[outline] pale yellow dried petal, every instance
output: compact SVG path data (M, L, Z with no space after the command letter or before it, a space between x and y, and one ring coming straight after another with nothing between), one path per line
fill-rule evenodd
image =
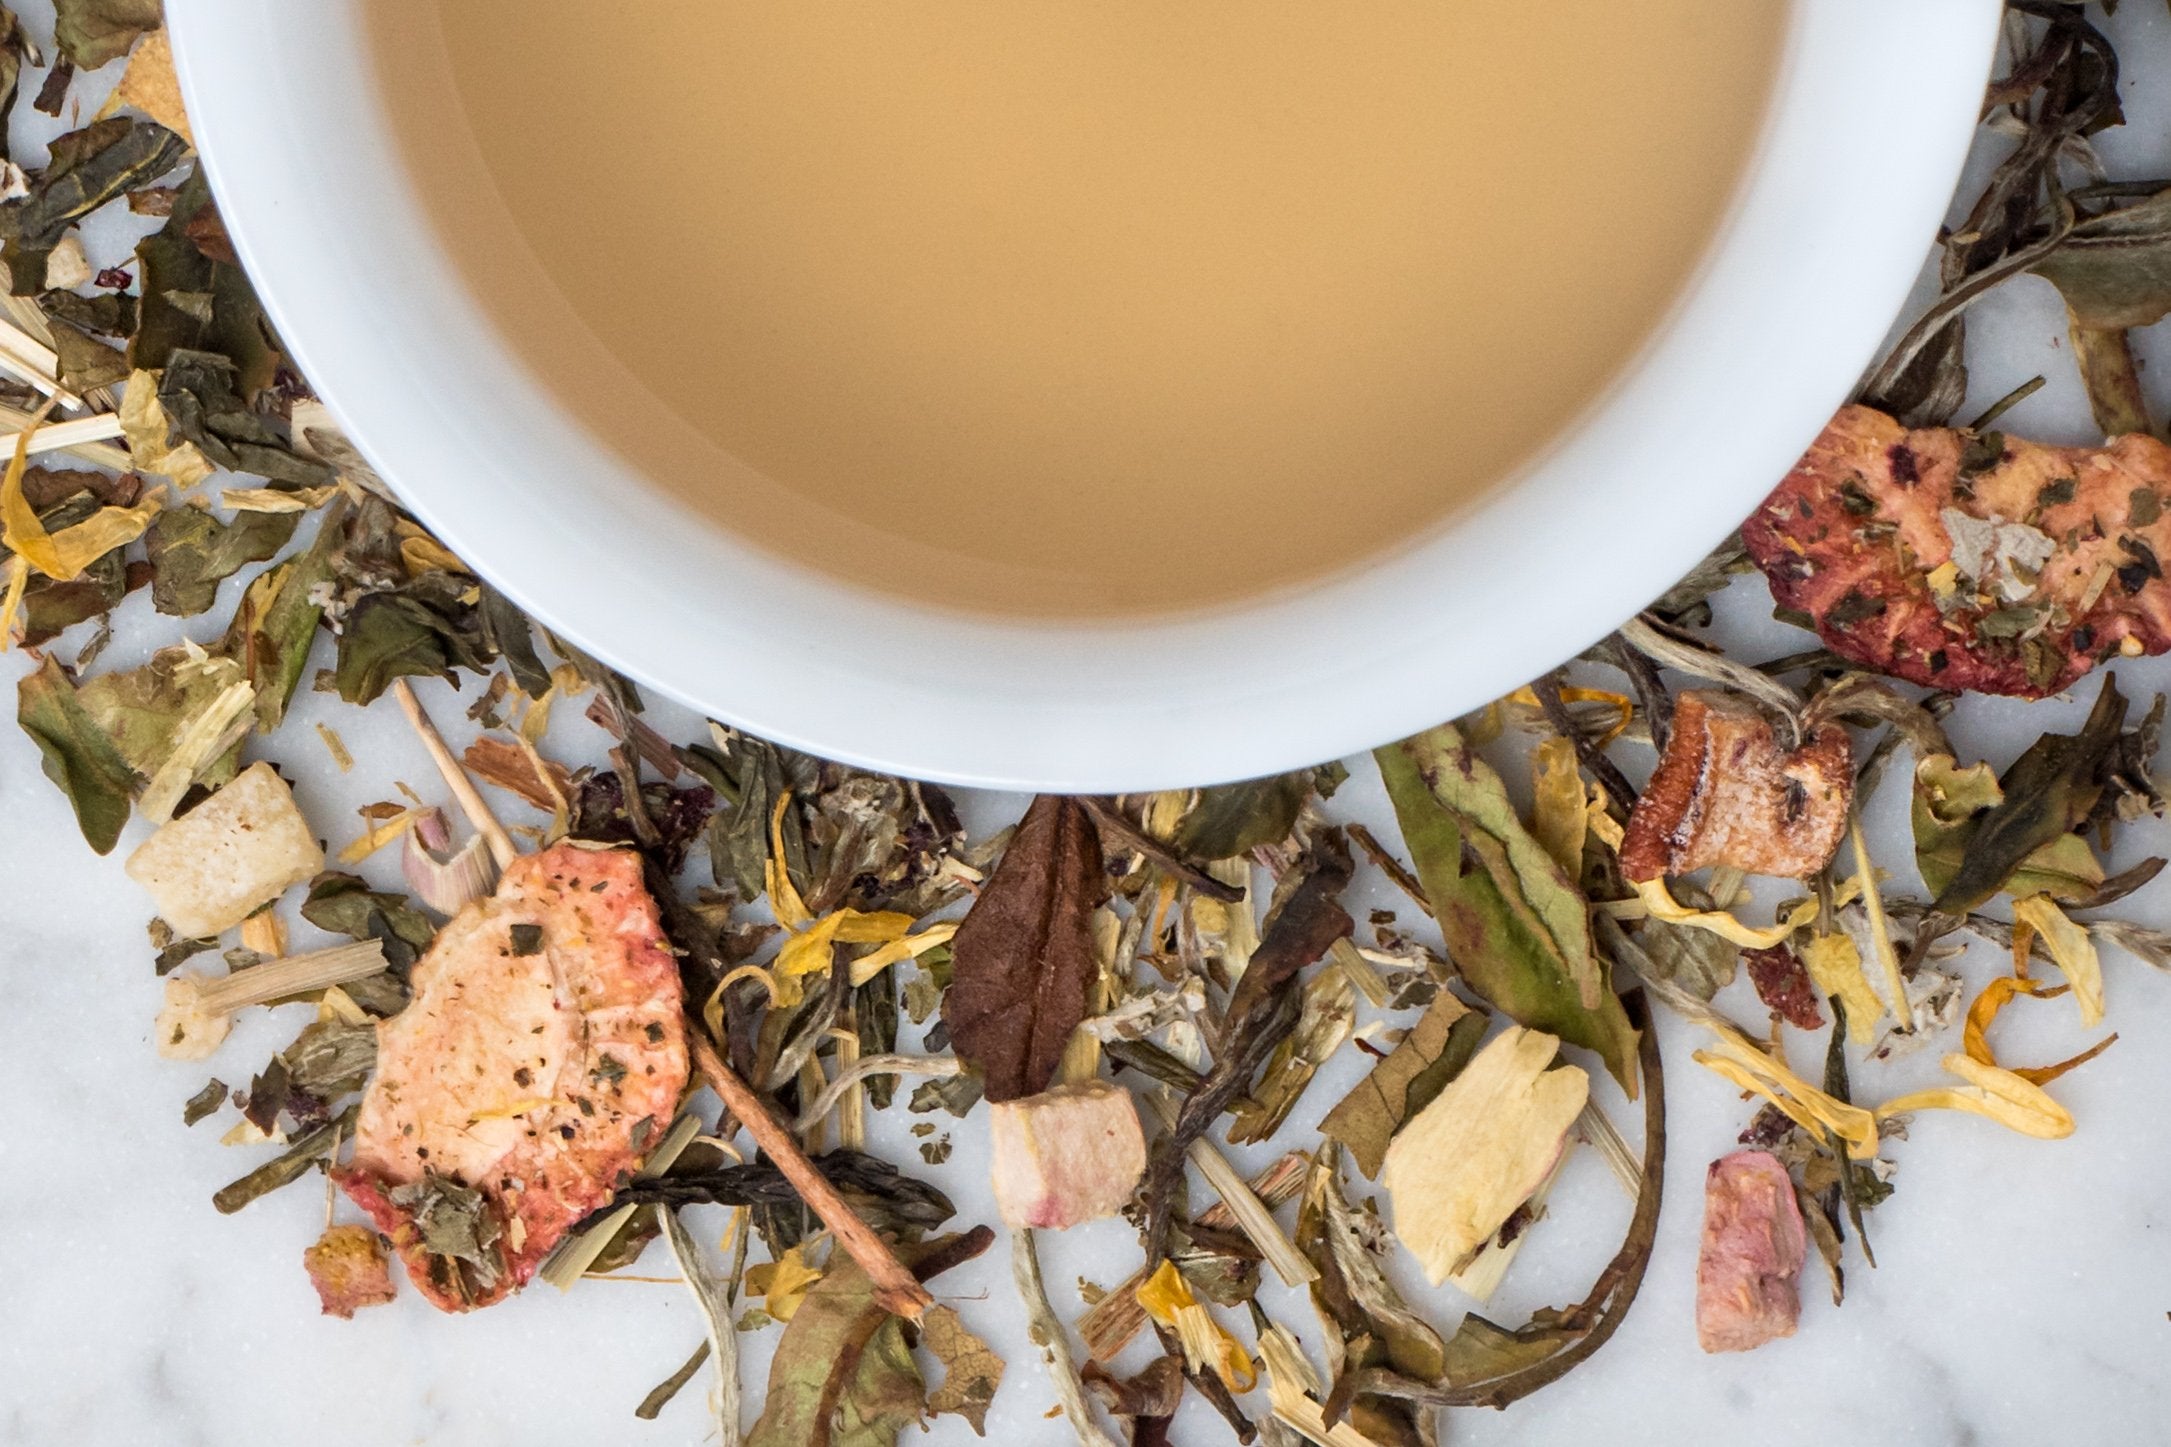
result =
M1714 1045L1691 1056L1696 1062L1769 1102L1812 1134L1835 1136L1845 1144L1851 1157L1859 1159L1873 1158L1878 1148L1877 1118L1865 1109L1843 1102L1807 1082L1785 1065L1729 1027L1714 1026Z
M2013 912L2015 920L2034 929L2071 985L2084 1027L2092 1028L2102 1022L2105 1007L2103 971L2097 949L2086 929L2072 921L2047 894L2034 894L2014 901Z
M1966 1082L1959 1086L1934 1087L1887 1101L1876 1109L1878 1120L1922 1110L1951 1109L1980 1115L2019 1133L2044 1140L2069 1137L2076 1125L2071 1114L2045 1091L2010 1070L1975 1060L1961 1052L1943 1057L1942 1068Z
M1545 738L1532 753L1534 792L1532 834L1571 882L1581 876L1584 845L1589 826L1586 796L1572 740L1558 735Z
M1746 924L1729 912L1695 910L1681 904L1673 898L1662 877L1633 884L1650 917L1670 923L1707 930L1743 948L1754 949L1771 948L1785 941L1795 930L1817 918L1818 906L1814 899L1804 901L1769 928L1758 929Z
M1800 951L1800 958L1820 994L1837 997L1846 1011L1849 1039L1858 1046L1867 1046L1874 1039L1876 1022L1884 1012L1884 1005L1868 981L1857 946L1849 935L1833 934L1813 937Z

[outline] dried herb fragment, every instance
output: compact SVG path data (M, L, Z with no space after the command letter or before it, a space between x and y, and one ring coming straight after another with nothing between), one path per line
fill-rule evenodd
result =
M226 1103L229 1093L229 1087L215 1077L185 1103L183 1113L184 1126L192 1126L213 1114Z
M1512 1019L1598 1053L1623 1089L1634 1090L1634 1036L1593 952L1585 901L1519 820L1497 774L1479 758L1453 726L1443 726L1375 753L1418 873L1445 935L1451 960L1472 989Z
M94 70L127 54L141 36L162 26L161 0L55 0L55 38L63 56L79 70Z
M950 1306L936 1306L921 1319L921 1345L944 1365L942 1384L927 1395L926 1406L930 1415L956 1414L970 1423L977 1435L986 1436L986 1415L1004 1374L1005 1364L983 1339L972 1332Z
M1098 832L1086 809L1071 800L1045 795L1035 799L1001 861L952 939L953 977L942 1011L955 1053L979 1069L988 1099L999 1102L1035 1095L1051 1083L1073 1030L1087 1015L1088 991L1099 970L1090 921L1106 890Z
M309 1131L292 1141L286 1151L214 1193L213 1206L222 1214L233 1214L266 1194L297 1181L331 1153L341 1139L350 1139L358 1107L351 1106L336 1119Z
M153 521L145 541L153 570L152 595L157 611L174 616L191 616L209 610L216 601L218 584L248 564L269 560L290 540L301 515L297 513L244 512L225 524L195 506L164 509Z
M18 723L40 748L45 775L61 789L74 811L85 840L98 855L110 852L129 816L138 777L103 730L96 725L80 701L75 685L50 655L18 681Z
M839 1260L811 1290L785 1330L772 1360L763 1411L747 1438L747 1447L889 1447L901 1431L920 1422L925 1388L905 1337L903 1321L876 1303L874 1286L853 1261ZM923 1281L984 1252L994 1237L985 1227L975 1232L897 1248L900 1255Z

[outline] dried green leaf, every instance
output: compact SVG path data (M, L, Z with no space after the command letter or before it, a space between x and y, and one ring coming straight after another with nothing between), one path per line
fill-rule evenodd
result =
M241 671L230 659L181 646L160 650L136 668L98 675L83 684L77 692L84 709L113 742L128 764L148 780L169 758L177 736L188 721L240 679ZM232 776L238 752L238 740L234 750L196 773L196 779L214 790Z
M402 978L437 933L428 918L399 893L374 891L360 877L328 871L313 879L301 910L303 918L319 928L357 940L380 940L390 970Z
M113 848L131 812L133 794L140 781L111 738L85 708L74 685L55 659L47 656L36 670L23 676L18 682L19 724L41 750L44 771L69 800L85 838L95 852L103 856Z
M2118 330L2151 325L2171 311L2171 191L2165 191L2075 225L2060 246L2031 269L2057 286L2078 326L2093 330Z
M1634 1091L1635 1036L1592 948L1586 905L1578 890L1521 822L1498 775L1471 749L1455 726L1445 725L1374 752L1418 874L1442 928L1452 963L1476 992L1516 1021L1598 1053L1624 1090Z
M395 679L406 677L451 677L451 667L436 620L419 603L396 593L373 593L358 599L340 631L334 677L340 697L351 704L368 704L380 696Z
M811 1288L787 1324L771 1362L763 1410L747 1439L747 1447L891 1447L900 1432L920 1422L924 1389L918 1366L904 1337L903 1322L876 1303L874 1287L855 1262L843 1257ZM979 1253L993 1240L983 1227L973 1233L897 1247L899 1257L924 1280Z
M1089 813L1074 800L1043 794L1032 804L1001 860L952 940L953 978L942 1009L954 1051L981 1071L989 1101L1015 1100L1038 1093L1052 1081L1072 1032L1086 1016L1088 995L1099 968L1090 919L1107 891L1098 831Z
M200 1091L185 1102L183 1112L184 1126L193 1126L214 1113L226 1103L230 1089L220 1080L212 1078Z
M1318 771L1307 769L1270 777L1203 789L1197 802L1181 819L1169 844L1181 855L1210 861L1235 857L1262 845L1281 843L1292 831L1303 805L1319 786Z
M55 139L50 146L52 161L32 182L27 195L0 208L0 237L7 239L12 255L38 256L38 264L28 276L18 270L18 295L44 291L43 255L84 216L131 190L147 184L176 167L189 150L180 137L155 122L116 115Z
M354 1123L359 1107L350 1105L340 1116L297 1137L283 1153L214 1193L213 1206L222 1214L233 1214L262 1196L303 1178L321 1159L329 1156L340 1140L352 1140Z
M63 386L78 392L124 383L130 374L124 353L118 348L97 339L67 322L49 318L48 325L57 359L59 379Z
M1347 1343L1367 1337L1383 1351L1386 1362L1399 1374L1425 1383L1440 1380L1447 1367L1444 1344L1430 1326L1409 1310L1387 1279L1367 1244L1357 1215L1343 1195L1338 1148L1330 1145L1323 1147L1308 1177L1294 1241L1321 1273L1311 1287L1314 1304L1324 1320L1336 1324Z
M55 0L55 39L63 56L79 70L94 70L127 54L142 35L163 25L162 0Z
M1395 1048L1321 1121L1321 1133L1347 1147L1365 1177L1376 1179L1391 1138L1409 1117L1430 1103L1475 1054L1485 1034L1489 1019L1446 992L1441 992Z
M192 616L209 610L215 602L219 583L249 564L269 560L292 538L300 513L245 512L226 524L200 508L186 506L165 508L154 519L146 536L147 553L154 571L152 594L156 611L173 616Z
M1714 932L1651 918L1643 923L1634 936L1664 978L1706 1001L1734 980L1739 965L1740 947ZM1676 888L1676 895L1688 904L1687 889Z
M2023 881L2027 892L2044 891L2068 898L2090 891L2102 881L2101 869L2075 835L2077 846L2059 842L2088 817L2102 791L2101 768L2119 739L2127 704L2108 674L2088 721L2078 735L2045 734L2021 756L1996 785L1989 784L1986 768L1956 770L1934 758L1918 766L1915 823L1918 864L1934 896L1932 909L1948 916L1963 915L2010 885L2024 865L2043 874Z
M136 250L140 283L139 322L130 335L127 356L131 371L162 371L177 352L208 351L231 361L237 370L233 385L243 399L253 401L274 385L285 359L253 288L227 246L218 243L224 231L200 166L180 185L165 227L138 242Z

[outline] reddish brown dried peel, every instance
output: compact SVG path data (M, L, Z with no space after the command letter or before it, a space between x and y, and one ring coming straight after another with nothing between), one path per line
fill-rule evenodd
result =
M1852 405L1843 408L1775 492L1742 527L1742 542L1769 579L1779 606L1808 614L1827 647L1851 662L1928 686L2038 698L2065 689L2101 661L2125 651L2159 653L2171 648L2171 596L2158 561L2171 546L2171 448L2149 436L2127 435L2101 448L2053 448L1992 433L1907 428L1880 411Z
M413 972L414 999L379 1029L379 1063L358 1115L354 1159L336 1179L394 1243L418 1288L447 1311L489 1305L525 1282L565 1232L608 1200L668 1124L689 1075L679 975L635 853L562 844L513 862L492 897L472 903L444 928ZM495 1230L480 1277L427 1250L415 1200L434 1178L480 1191Z
M1768 716L1746 699L1714 691L1686 691L1678 696L1667 750L1631 814L1619 854L1625 877L1640 882L1724 864L1753 874L1797 878L1815 873L1830 859L1845 831L1851 794L1852 745L1844 729L1836 724L1821 725L1797 750L1784 749Z

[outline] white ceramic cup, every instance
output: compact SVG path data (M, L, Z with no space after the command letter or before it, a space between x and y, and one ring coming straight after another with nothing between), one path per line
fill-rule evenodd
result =
M1918 272L1971 138L2001 8L2000 0L1797 0L1770 115L1741 192L1689 288L1622 377L1518 476L1440 531L1352 572L1259 602L1164 619L1099 624L967 617L863 590L780 561L697 519L559 411L465 291L406 176L366 59L359 0L166 0L185 99L226 224L286 343L353 440L444 541L549 627L651 687L753 732L816 753L906 775L972 785L1100 792L1203 784L1302 766L1414 732L1505 692L1592 642L1676 579L1772 487L1856 381Z

